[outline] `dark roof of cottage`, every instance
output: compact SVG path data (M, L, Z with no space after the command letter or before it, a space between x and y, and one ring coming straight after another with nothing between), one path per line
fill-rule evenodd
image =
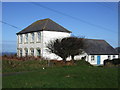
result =
M109 44L104 40L92 39L85 39L85 46L86 44L85 52L90 55L114 55L119 53Z
M16 34L21 34L33 32L42 31L51 31L64 32L70 33L72 32L68 30L55 22L48 18L46 19L39 20L33 23L21 31Z

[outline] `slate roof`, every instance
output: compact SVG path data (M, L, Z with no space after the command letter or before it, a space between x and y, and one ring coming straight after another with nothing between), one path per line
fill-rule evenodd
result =
M85 39L85 46L86 44L85 52L90 55L114 55L119 53L109 44L104 40L90 39Z
M55 22L48 18L46 19L39 20L33 23L21 31L16 34L23 34L32 32L43 31L51 31L64 32L70 33L72 32L68 30Z

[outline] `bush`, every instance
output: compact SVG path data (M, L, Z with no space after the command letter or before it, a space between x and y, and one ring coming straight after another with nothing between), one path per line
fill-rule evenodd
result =
M70 66L74 65L85 66L94 66L92 65L88 62L82 59L83 60L75 60L75 62L71 60L70 61L66 61L66 63L62 61L64 60L59 61L55 60L50 60L50 66Z
M57 61L59 60L50 60L49 65L52 66L68 66L75 65L73 61L72 60L70 61L66 61L66 64L63 60Z
M114 59L110 60L108 59L104 60L104 66L115 66L120 65L120 59L118 58L119 59Z
M82 59L83 60L78 60L76 61L76 65L89 66L94 66L92 65L88 62Z
M104 66L109 62L111 61L109 59L105 59L103 63L104 63Z
M3 57L7 57L6 53L4 56L3 54Z
M119 65L120 63L120 59L113 59L112 61L114 62L111 62L115 65Z
M30 56L22 57L17 57L17 55L15 54L13 55L8 55L10 56L6 55L2 56L2 59L5 60L20 60L24 61L29 60L42 60L40 59L44 60L44 58L43 58L39 56L39 57Z

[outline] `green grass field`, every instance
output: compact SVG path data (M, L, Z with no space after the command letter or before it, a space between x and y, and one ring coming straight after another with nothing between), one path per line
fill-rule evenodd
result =
M109 68L107 67L93 67L88 65L84 65L83 63L75 66L63 66L55 67L57 66L51 67L47 67L44 69L41 68L43 67L33 68L31 70L29 69L30 72L23 73L14 75L4 76L3 77L3 88L117 88L118 86L118 68L114 67ZM2 69L8 71L4 71L4 73L9 71L7 70L9 69ZM16 71L20 71L21 69L17 68ZM10 71L12 72L16 69L12 70ZM25 68L24 67L23 69L25 72ZM27 67L26 71L28 71L28 69Z

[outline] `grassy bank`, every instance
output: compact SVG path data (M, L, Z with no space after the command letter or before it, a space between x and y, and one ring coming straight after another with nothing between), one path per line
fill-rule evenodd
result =
M38 70L42 68L47 66L47 61L43 60L32 60L22 61L18 60L20 61L16 60L2 60L2 72L5 73L14 72L18 72L27 71Z
M48 61L46 60L28 60L24 61L20 60L2 60L2 72L4 73L15 72L30 71L38 70L43 68L44 67L49 67L47 66L54 67L59 67L64 66L63 63L57 62L56 61L52 62L52 60L48 65ZM79 61L77 61L75 65L79 65L82 66L80 65L85 66L93 66L91 65L87 62L83 60Z
M32 66L33 63L31 62L29 62L31 66L28 67L28 66L24 64L23 69L24 70L30 70L30 68L32 72L33 69L33 72L22 73L20 74L13 75L7 76L3 76L3 88L117 88L118 86L118 68L113 68L97 67L93 67L85 64L88 64L85 62L81 62L81 64L73 66L63 66L55 67L57 66L51 67L47 67L44 69L42 69L41 65L37 66L36 67L37 63L36 61L36 65L34 65ZM17 67L14 69L19 70L21 70ZM34 68L32 67L34 66ZM25 69L26 68L28 69Z

